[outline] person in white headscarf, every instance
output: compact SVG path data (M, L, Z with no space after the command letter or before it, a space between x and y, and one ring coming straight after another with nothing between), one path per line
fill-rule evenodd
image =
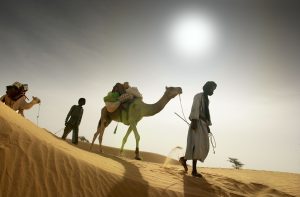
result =
M208 96L212 96L217 86L216 82L211 81L207 81L203 87L203 92L199 93L194 96L193 104L189 118L191 122L188 133L186 151L185 156L180 158L179 162L181 163L187 173L188 170L186 162L188 160L193 160L192 175L196 177L202 177L202 175L197 172L197 160L204 162L208 154L209 150L209 137L208 135L210 132L209 126L211 125L211 122L209 110L209 101Z

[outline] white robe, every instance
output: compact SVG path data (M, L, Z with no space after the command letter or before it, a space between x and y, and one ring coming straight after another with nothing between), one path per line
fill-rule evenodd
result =
M203 163L208 154L209 150L209 146L208 125L211 125L211 123L207 123L204 121L200 119L200 115L204 117L205 117L204 112L204 106L205 106L204 102L203 93L199 93L194 96L193 104L189 118L190 120L195 119L197 120L197 129L195 130L191 129L191 125L189 128L187 140L187 144L186 148L185 159L190 160L199 160Z

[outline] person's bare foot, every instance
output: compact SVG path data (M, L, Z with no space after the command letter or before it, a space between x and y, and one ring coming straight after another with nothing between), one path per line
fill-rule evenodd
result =
M184 157L180 157L179 161L180 163L184 168L185 172L189 171L188 170L187 164L186 163L186 159L185 161Z
M204 177L201 175L201 174L196 171L193 171L192 174L192 176L200 178Z

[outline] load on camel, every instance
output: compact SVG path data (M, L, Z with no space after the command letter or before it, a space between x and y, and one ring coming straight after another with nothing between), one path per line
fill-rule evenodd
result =
M19 82L16 82L6 87L7 90L5 95L4 95L0 98L1 102L5 103L5 104L11 108L16 111L23 116L24 116L24 110L27 110L31 108L36 104L40 103L40 99L36 97L31 97L33 98L31 102L26 102L26 98L28 101L28 99L25 94L28 90L28 86L27 84L23 84Z
M142 95L136 87L131 87L128 82L124 82L123 84L119 83L116 84L113 88L111 92L110 91L106 97L104 97L104 101L108 112L113 112L118 108L120 107L125 109L130 103L135 98L143 98Z
M97 130L94 135L90 148L91 150L95 140L99 134L99 151L102 152L102 140L105 128L111 123L111 121L121 122L124 124L129 126L127 131L122 141L120 152L122 154L124 146L130 133L133 131L134 133L136 142L135 159L140 160L139 149L139 145L140 137L137 128L138 123L143 117L147 117L152 116L160 112L164 108L167 103L177 95L182 93L182 89L179 87L167 87L162 97L156 103L152 104L147 104L143 102L141 97L137 97L133 99L133 100L129 102L128 106L122 107L118 107L114 112L109 112L106 107L103 107L101 111L101 116L98 125Z

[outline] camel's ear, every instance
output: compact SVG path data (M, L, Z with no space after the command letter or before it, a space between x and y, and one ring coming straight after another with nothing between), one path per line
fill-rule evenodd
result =
M168 89L167 85L166 88L165 86L166 90Z

